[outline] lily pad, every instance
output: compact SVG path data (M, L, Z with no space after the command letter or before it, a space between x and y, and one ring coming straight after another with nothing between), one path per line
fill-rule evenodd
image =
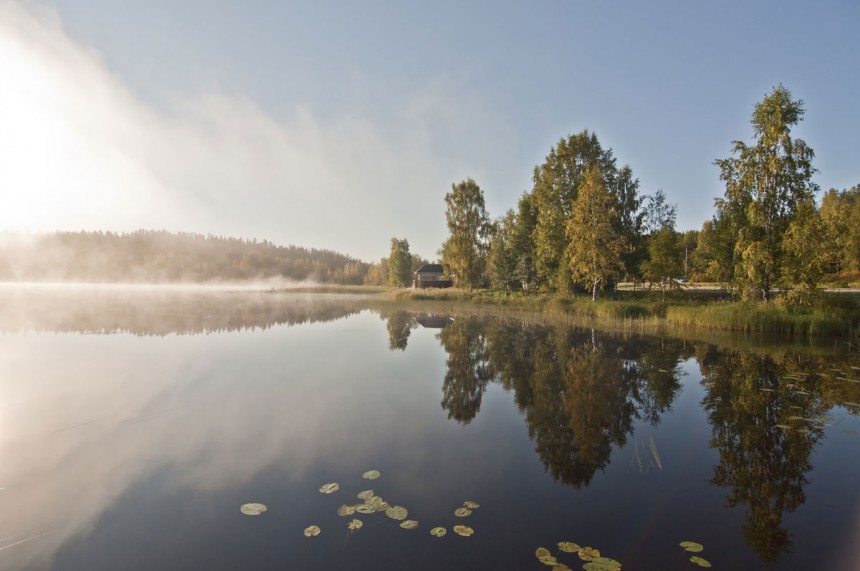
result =
M701 557L697 556L693 556L689 558L691 562L699 566L704 568L708 568L712 567L711 563Z
M447 532L446 528L442 527L436 527L430 530L430 534L436 537L443 537Z
M341 516L345 516L352 515L356 512L356 508L354 506L342 505L337 509L337 515Z
M396 520L405 520L409 512L401 506L393 506L385 509L385 514L389 517Z
M355 512L366 515L372 514L376 512L375 508L364 504L360 504L355 506Z
M474 530L470 527L462 525L455 525L453 528L454 532L463 537L468 537L474 534Z
M341 488L338 483L327 483L320 487L319 492L326 494L330 494L337 491Z
M598 557L589 562L585 563L582 568L586 571L621 571L621 563L613 559L602 557Z
M704 548L702 544L696 542L688 541L684 541L679 544L682 548L689 552L696 553L702 552Z
M374 496L374 494L373 490L365 490L363 491L362 491L357 494L357 498L364 500L366 500Z
M551 571L572 571L572 569L563 563L559 563L553 567Z
M409 530L414 529L418 527L418 521L414 520L406 520L400 523L400 527Z
M372 480L379 478L381 474L378 470L371 470L366 472L361 476L365 479Z
M363 522L361 520L357 519L352 519L347 525L348 529L352 531L355 531L359 529L363 526Z
M267 511L267 507L263 504L259 503L246 503L241 506L240 510L244 515L255 516L262 514L263 512Z
M454 515L458 517L466 517L470 515L471 515L472 511L467 508L463 507L455 510Z
M463 503L465 507L473 510L478 508L481 506L478 503L473 501L468 500Z
M543 547L536 548L535 554L538 560L545 565L553 566L557 566L558 562L548 549Z
M311 537L318 536L321 532L320 526L312 525L305 528L304 533L305 537Z
M594 559L599 558L601 555L599 550L589 547L582 547L578 552L578 556L584 561L590 561Z
M571 542L559 542L558 545L559 550L565 552L569 553L573 553L577 552L582 548L578 544Z

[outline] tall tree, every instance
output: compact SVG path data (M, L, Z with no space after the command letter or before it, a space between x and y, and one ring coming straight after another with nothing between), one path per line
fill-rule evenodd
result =
M659 282L662 291L667 286L671 287L674 279L682 275L683 271L683 258L678 235L670 225L665 225L656 233L649 238L649 258L643 265L643 273L650 282Z
M603 149L595 133L586 130L562 140L550 150L543 164L535 168L533 178L533 205L536 211L536 225L533 235L535 250L534 262L537 278L542 288L559 291L570 290L571 277L565 254L567 242L566 227L586 171L593 168L599 171L616 204L618 215L613 223L617 231L626 237L629 245L637 226L636 213L639 205L637 196L638 180L634 179L629 167L617 168L611 149Z
M751 121L754 131L754 140L752 146L740 141L733 141L733 156L714 161L721 171L720 177L726 184L725 198L717 200L718 215L728 219L737 231L737 239L734 252L735 276L745 294L756 293L765 301L769 301L771 289L777 285L783 265L782 243L784 235L800 204L812 202L817 186L810 180L815 170L812 166L813 151L803 140L791 138L791 128L801 120L804 113L803 100L793 100L789 90L780 84L755 106Z
M833 271L848 270L860 270L860 184L841 192L831 188L825 193L821 205L821 215L828 232L828 237L832 242Z
M513 210L509 210L506 214L492 225L487 271L491 287L501 290L506 294L519 286L516 274L516 260L513 248L513 235L516 225L516 216Z
M674 228L676 219L677 205L666 201L665 195L662 189L658 189L654 195L647 195L642 199L641 226L642 233L651 234L658 232L663 228L667 226Z
M592 289L592 300L596 300L598 288L605 284L612 275L624 271L622 256L627 241L615 231L617 221L616 202L606 187L602 174L594 167L586 172L577 197L573 204L573 211L566 225L568 263L573 279Z
M388 258L389 278L389 285L397 287L406 287L411 284L412 274L412 257L409 250L409 245L406 239L401 240L393 237L391 240L391 250Z
M516 218L511 238L511 252L514 262L514 269L515 275L523 291L531 291L537 285L537 275L535 269L535 249L533 236L537 225L537 211L534 205L534 199L532 194L524 193L518 202Z
M485 206L483 192L473 179L468 179L452 186L452 191L445 195L446 211L446 219L450 235L441 248L442 260L458 286L470 288L480 286L484 274L491 225Z

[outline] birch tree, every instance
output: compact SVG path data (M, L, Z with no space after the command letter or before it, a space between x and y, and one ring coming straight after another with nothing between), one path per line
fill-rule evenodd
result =
M617 233L617 220L616 201L607 188L601 172L595 168L590 168L586 172L566 226L567 245L566 252L569 266L573 280L592 290L592 301L596 300L598 289L604 287L610 276L624 271L624 267L622 255L626 247L626 239Z

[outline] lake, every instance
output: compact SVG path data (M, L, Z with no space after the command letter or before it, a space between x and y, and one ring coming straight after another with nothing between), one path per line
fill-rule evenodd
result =
M781 345L752 338L682 339L530 322L520 317L408 310L367 297L202 290L3 286L0 290L0 569L302 569L588 569L661 569L791 569L860 569L860 350L838 339ZM250 503L264 504L266 512L248 516L239 509Z

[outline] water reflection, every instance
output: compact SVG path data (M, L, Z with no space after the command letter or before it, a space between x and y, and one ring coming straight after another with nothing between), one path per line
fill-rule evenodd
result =
M315 491L340 465L356 472L379 467L387 458L405 473L403 490L434 487L427 504L436 504L439 490L476 482L484 464L520 467L533 462L544 490L551 475L568 500L598 493L600 479L618 478L617 450L635 447L670 422L686 390L702 390L694 413L707 427L714 464L696 485L725 493L725 505L743 512L743 537L760 562L776 566L796 560L793 522L785 516L807 503L815 454L836 431L856 446L860 400L860 371L856 356L786 350L763 352L724 349L708 343L610 333L510 319L418 314L383 304L362 313L371 304L365 299L219 292L166 294L114 291L87 298L78 293L0 297L0 416L0 568L49 568L105 525L100 523L136 489L145 502L159 482L180 500L189 489L205 502L193 504L205 514L164 513L170 521L219 521L208 533L241 533L243 522L219 523L246 500L270 503L269 519L290 517L300 490ZM483 433L479 416L492 414L493 387L519 409L494 427L523 434L523 454L496 445L496 435ZM677 459L683 454L665 431L657 440L668 461L659 476L686 477ZM615 507L613 498L599 496L595 502L623 519L638 507ZM847 474L835 493L845 495L846 512L857 498ZM137 335L19 335L31 331L130 333ZM487 509L513 496L480 489ZM258 497L259 479L273 482L269 497ZM547 522L534 520L504 524L540 527ZM856 466L856 448L848 450L848 466ZM318 560L308 559L304 568L324 568ZM169 333L218 333L166 338ZM717 512L721 506L703 503L697 508ZM691 506L665 508L675 516ZM347 317L351 325L347 329L333 321ZM522 514L533 500L531 495L518 508ZM296 553L292 542L280 554ZM489 523L479 531L493 537Z
M110 334L123 333L145 336L162 336L170 334L201 334L260 329L264 330L274 326L330 321L354 314L366 307L366 299L356 296L290 294L198 288L160 288L105 286L0 286L0 331L9 333L31 331Z
M466 317L455 321L438 334L440 342L448 355L442 403L450 418L466 424L479 412L482 396L489 383L495 381L514 393L514 398L525 418L530 436L545 467L556 480L578 488L589 484L596 472L606 469L613 446L623 446L633 431L633 420L643 420L653 425L658 424L662 413L669 408L680 386L678 362L685 356L682 344L658 340L628 339L565 327L530 325L519 322Z
M786 354L779 364L769 355L727 352L709 348L700 363L708 393L703 402L712 426L712 445L720 451L720 464L714 468L713 484L728 489L725 500L728 506L745 506L746 520L743 531L748 543L766 564L772 565L793 546L791 535L782 524L784 514L793 512L806 501L804 489L809 483L808 474L812 468L811 457L813 450L823 434L824 415L835 403L826 397L822 385L827 377L822 375L824 363L815 359Z

